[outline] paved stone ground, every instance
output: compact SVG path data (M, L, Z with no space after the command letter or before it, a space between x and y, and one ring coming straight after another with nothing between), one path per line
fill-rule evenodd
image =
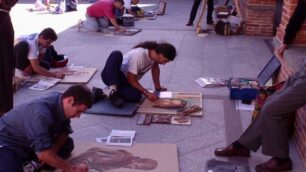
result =
M251 112L235 110L235 102L229 99L229 89L223 88L202 89L193 81L199 77L218 77L222 78L237 77L256 77L272 55L264 40L273 38L265 37L231 36L220 36L213 34L203 37L199 37L194 33L194 28L186 26L193 0L167 0L167 9L166 14L152 21L137 21L135 27L144 29L143 31L131 37L117 36L107 37L97 34L84 33L78 32L74 26L80 18L85 18L85 9L89 5L85 3L79 4L78 11L59 15L50 14L41 12L29 12L25 9L32 7L30 0L21 0L13 9L11 14L15 30L16 36L40 31L46 27L52 27L58 32L59 38L55 45L56 49L69 57L71 64L98 67L98 71L87 85L90 87L95 86L104 87L100 77L100 73L110 52L114 50L119 50L126 52L139 42L148 40L165 41L172 43L177 49L178 55L175 61L161 67L161 83L171 91L203 92L203 98L204 116L199 118L194 117L191 126L178 126L162 125L142 126L136 125L137 116L128 118L124 117L101 116L84 114L80 119L73 120L72 124L75 132L72 136L78 140L88 140L95 141L96 137L107 136L112 129L137 130L135 143L173 143L178 145L179 165L181 172L204 172L205 162L209 159L214 158L222 160L248 163L253 171L254 165L270 159L259 152L253 153L251 158L219 158L214 156L213 149L224 146L235 140L250 123ZM16 105L50 91L58 90L63 91L71 85L66 84L59 84L49 90L42 92L27 89L28 84L16 92L14 96ZM291 158L293 159L295 172L305 171L303 164L297 154L293 144L291 146ZM146 75L140 82L148 88L153 88L150 75ZM142 0L141 3L146 4L146 8L156 8L150 5L158 2L151 0Z

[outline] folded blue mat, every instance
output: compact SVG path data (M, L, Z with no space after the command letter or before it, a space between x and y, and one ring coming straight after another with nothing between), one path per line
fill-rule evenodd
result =
M119 116L133 116L135 113L138 107L138 103L131 103L125 102L123 107L119 108L114 107L111 103L109 99L105 98L106 99L99 100L98 102L94 103L92 107L85 112L85 113L92 114L108 115Z

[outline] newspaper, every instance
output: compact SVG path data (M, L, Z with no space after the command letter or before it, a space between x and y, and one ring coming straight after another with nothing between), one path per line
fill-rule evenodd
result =
M107 139L106 144L107 145L126 146L132 146L133 140L135 136L136 131L124 130L112 130L110 134Z
M37 83L30 87L28 88L34 90L38 90L43 91L41 90L46 90L53 86L61 80L62 79L52 78L48 78L46 79L42 79Z
M194 81L199 84L202 87L208 88L217 87L227 86L229 81L225 79L215 78L205 77L207 78L199 78Z

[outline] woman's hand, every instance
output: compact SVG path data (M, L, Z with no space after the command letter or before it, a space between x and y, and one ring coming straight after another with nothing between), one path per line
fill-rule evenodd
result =
M145 98L147 98L151 101L154 101L158 99L158 96L157 95L146 90L143 94L147 97Z
M159 87L161 88L157 88L154 90L159 92L162 91L167 91L167 88L163 87Z

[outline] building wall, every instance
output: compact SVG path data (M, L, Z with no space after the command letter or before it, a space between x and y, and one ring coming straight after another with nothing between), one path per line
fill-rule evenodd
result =
M299 0L284 0L283 3L283 9L282 13L281 22L277 30L277 32L276 37L279 42L282 42L283 39L285 34L285 30L288 23L297 5L298 1ZM298 45L305 46L306 44L306 21L304 21L304 23L301 28L297 34L295 39L292 44L293 45Z
M245 17L245 34L247 35L262 36L273 36L273 32L274 16L276 5L276 0L247 0L245 8L245 14L244 19Z

